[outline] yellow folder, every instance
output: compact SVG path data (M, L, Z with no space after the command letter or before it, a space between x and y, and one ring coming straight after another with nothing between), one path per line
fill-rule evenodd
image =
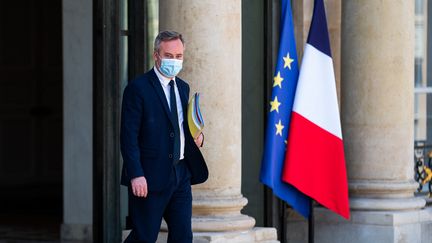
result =
M200 110L199 101L200 94L199 93L195 93L191 98L188 105L187 116L188 123L189 129L193 138L196 139L202 131L204 127L204 121Z

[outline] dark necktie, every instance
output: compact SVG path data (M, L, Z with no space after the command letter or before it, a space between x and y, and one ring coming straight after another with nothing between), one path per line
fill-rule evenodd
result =
M180 155L180 134L178 117L176 100L175 89L175 85L173 80L171 80L169 84L170 86L170 105L171 115L174 122L174 143L173 156L174 164L175 164L179 161Z

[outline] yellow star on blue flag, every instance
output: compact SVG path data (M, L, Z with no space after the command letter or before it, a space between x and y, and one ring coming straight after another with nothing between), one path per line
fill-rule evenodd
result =
M283 57L284 61L284 68L289 67L287 68L291 70L291 63L294 62L294 59L291 59L289 53L290 52L288 52L286 57Z
M277 95L272 102L271 100L270 103L271 107L270 112L275 111L278 113L279 111L279 106L282 104L278 101L277 97Z
M276 125L275 123L276 131L276 135L278 135L282 136L282 131L284 128L285 127L281 124L281 120L279 120L279 121Z
M279 86L279 88L282 88L282 83L283 79L280 74L280 72L278 72L278 74L273 78L274 82L273 87Z

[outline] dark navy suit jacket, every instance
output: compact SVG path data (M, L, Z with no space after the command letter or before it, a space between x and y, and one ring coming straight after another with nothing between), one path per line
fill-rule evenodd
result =
M130 180L136 177L143 176L146 178L149 191L159 191L165 189L173 172L173 151L175 135L173 126L176 125L171 117L169 108L166 97L160 82L153 69L128 84L124 91L122 106L120 143L121 141L121 151L123 158L123 167L122 171L121 184L126 186L130 186ZM184 159L191 173L191 184L197 184L202 183L208 179L208 170L203 157L199 149L196 145L189 131L187 123L187 106L190 88L186 82L176 76L176 82L182 103L184 118L184 126L185 144Z

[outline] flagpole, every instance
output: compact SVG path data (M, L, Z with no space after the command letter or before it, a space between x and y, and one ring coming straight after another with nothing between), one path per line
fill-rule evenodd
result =
M310 205L310 213L308 219L308 243L314 243L314 212L313 208L314 200L311 200Z

